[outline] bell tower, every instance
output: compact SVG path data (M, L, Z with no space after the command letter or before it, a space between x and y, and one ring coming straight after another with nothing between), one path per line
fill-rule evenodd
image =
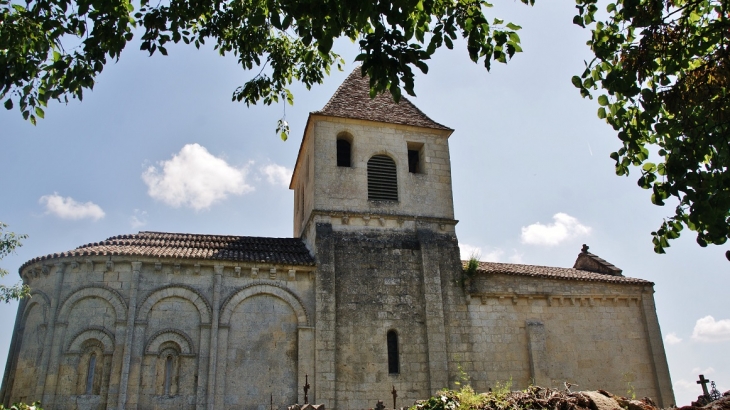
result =
M346 79L322 110L310 113L290 186L295 191L294 236L301 237L318 262L315 277L316 369L314 387L317 400L328 408L371 408L382 392L397 388L401 401L408 402L431 395L448 384L449 366L445 318L455 280L461 269L454 217L448 139L453 130L432 120L405 98L396 104L389 95L369 96L369 81L357 68Z
M310 113L299 152L290 187L295 191L294 222L294 236L303 238L309 247L314 251L313 230L317 222L327 221L336 230L350 231L391 230L414 231L416 222L433 223L437 230L453 233L454 219L450 161L448 139L453 130L432 120L405 98L395 104L389 94L369 98L369 79L360 75L360 69L356 68L341 85L323 109Z

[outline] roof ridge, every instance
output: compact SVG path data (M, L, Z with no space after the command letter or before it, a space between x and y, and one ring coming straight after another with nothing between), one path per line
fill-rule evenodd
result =
M620 275L610 275L583 269L545 266L539 265L519 264L504 262L496 262L480 261L477 270L486 273L501 273L509 275L529 276L550 278L566 280L579 280L595 282L604 282L620 284L653 285L653 283L643 279L627 277ZM468 261L461 261L463 265Z
M81 245L72 250L57 252L34 258L24 263L18 270L21 271L33 263L54 259L87 256L120 255L157 258L225 260L244 262L306 265L311 266L315 264L314 257L300 238L286 237L262 237L159 232L143 231L136 234L125 234L113 236L105 240ZM190 255L200 250L205 250L209 253Z

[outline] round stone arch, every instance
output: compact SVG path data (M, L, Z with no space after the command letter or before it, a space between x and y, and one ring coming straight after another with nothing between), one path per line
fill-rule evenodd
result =
M183 285L168 285L153 291L148 295L140 306L138 313L137 319L146 321L153 306L163 299L174 297L178 297L186 300L195 305L201 317L201 324L207 324L211 323L212 310L208 302L203 295L193 288Z
M38 290L33 290L30 295L30 298L23 311L21 323L21 329L25 327L25 325L27 318L30 313L32 307L38 306L42 309L43 313L43 323L48 323L48 311L50 307L50 300L46 294Z
M378 155L385 156L389 157L395 164L397 169L400 170L403 165L398 155L386 149L381 148L371 152L366 155L367 160L366 163L373 157Z
M149 338L145 348L145 354L152 355L156 355L160 353L162 345L167 342L174 342L180 349L180 354L184 356L191 356L195 355L194 345L191 337L181 330L169 328L158 331Z
M116 320L122 322L126 320L126 316L127 306L124 300L116 290L104 286L92 285L79 288L70 294L65 300L61 306L58 316L58 321L62 323L67 323L70 312L74 305L83 299L92 298L99 298L111 304L115 311Z
M112 354L114 350L114 345L115 345L113 333L103 327L97 326L89 326L72 337L66 349L66 353L75 354L82 354L82 345L89 340L96 340L100 342L103 347L103 354Z
M240 289L225 301L221 308L220 323L221 326L229 326L231 317L235 308L246 299L253 296L267 294L279 298L288 304L293 310L297 317L299 327L305 327L309 326L309 319L305 307L295 295L283 288L267 284L254 284Z

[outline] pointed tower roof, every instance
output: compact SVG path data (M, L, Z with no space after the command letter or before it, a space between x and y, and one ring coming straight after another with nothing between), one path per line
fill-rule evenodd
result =
M369 77L361 75L360 67L356 67L353 71L340 86L325 106L321 110L310 113L336 117L366 120L436 129L454 131L449 128L432 120L405 97L402 97L399 103L395 103L389 93L379 94L374 98L370 98L369 92L370 88Z

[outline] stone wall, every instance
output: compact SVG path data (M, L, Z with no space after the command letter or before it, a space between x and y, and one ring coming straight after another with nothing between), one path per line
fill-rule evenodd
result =
M298 388L307 372L314 373L314 340L312 336L314 267L235 263L188 260L184 264L168 261L91 257L83 261L59 259L55 265L31 265L23 271L24 280L34 289L32 299L21 304L17 337L10 355L3 387L3 403L42 400L45 408L77 409L201 409L206 408L267 409L273 393L275 406L282 407L297 401Z
M652 286L646 286L554 279L503 274L483 274L467 284L463 295L453 290L450 300L449 344L452 378L458 378L459 368L469 377L475 389L484 390L511 381L513 388L522 389L531 384L560 389L565 381L580 386L580 390L603 389L626 395L632 388L638 397L651 396L664 406L675 404L654 307Z
M456 244L453 235L435 235L427 231L423 232L397 233L376 230L355 232L344 230L333 230L331 224L319 224L317 231L318 259L327 270L321 269L319 277L328 281L318 286L318 335L334 333L334 340L327 339L317 343L318 369L327 368L328 372L318 373L319 389L318 401L339 409L358 409L372 407L377 400L387 398L393 386L397 389L400 402L409 404L430 395L437 388L446 386L445 356L443 315L440 316L441 328L437 326L439 317L428 309L435 305L442 307L434 297L433 269L446 261L426 248L430 242ZM389 372L387 334L391 330L398 335L399 372ZM320 318L320 311L327 312L325 321ZM327 366L333 357L335 365L332 369ZM427 244L424 235L434 237ZM437 293L441 292L440 286L436 286ZM443 381L440 385L434 379Z
M638 396L650 396L666 407L674 402L650 285L631 285L503 274L481 274L464 283L453 222L422 218L368 220L365 214L356 216L319 214L311 235L316 239L317 267L196 260L179 261L118 257L58 258L54 264L34 263L23 270L23 280L34 288L33 298L21 303L2 393L3 402L41 400L48 409L228 409L265 410L272 396L277 409L302 400L301 386L309 373L310 402L323 403L330 409L363 409L388 398L393 385L397 390L400 404L410 404L467 377L478 391L512 380L513 388L524 388L530 383L558 388L566 381L587 389L604 388L621 394L632 387ZM390 330L398 334L398 372L389 370L387 335Z

